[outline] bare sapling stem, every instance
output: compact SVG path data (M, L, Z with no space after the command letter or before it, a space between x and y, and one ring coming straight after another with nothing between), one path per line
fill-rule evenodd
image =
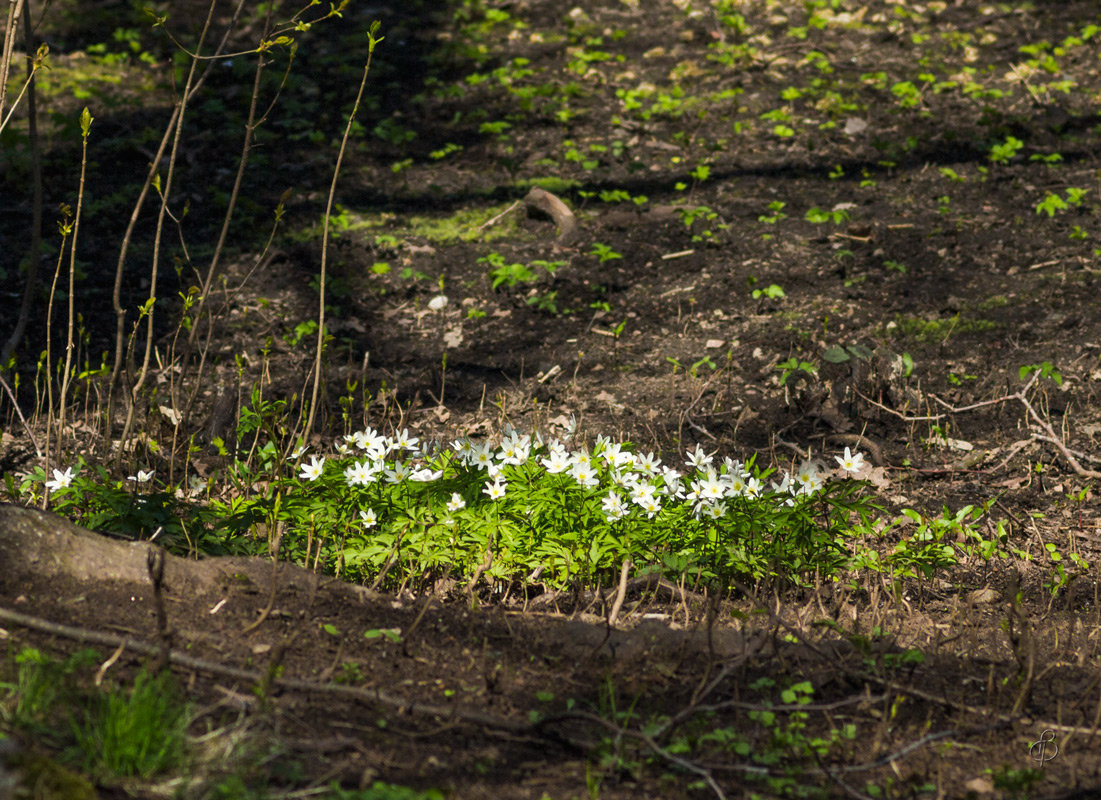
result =
M9 0L7 16L6 17L3 37L0 41L0 131L4 126L4 122L10 114L5 115L4 111L7 91L7 80L10 72L14 49L16 21L19 19L23 4L23 0ZM12 112L18 102L18 98L12 105Z
M159 167L169 144L173 141L187 99L198 92L214 64L211 60L204 71L191 85L174 107L157 150L151 162L142 188L132 210L122 241L116 266L112 298L112 302L116 317L115 351L108 395L106 421L108 432L113 424L116 395L122 367L124 351L129 352L125 345L127 339L125 331L126 312L121 303L121 293L124 266L133 234L148 194L159 178ZM238 0L232 19L215 51L214 58L224 51L230 35L241 12L245 0ZM213 0L199 37L199 49L208 34L214 8ZM158 19L157 25L163 25L165 19Z
M162 187L158 173L153 182L161 197L153 243L153 251L150 268L150 283L148 296L142 311L146 318L146 337L142 364L130 390L130 401L121 439L123 446L119 452L123 452L133 426L137 401L148 375L154 336L155 308L161 244L163 240L164 224L169 202L187 106L197 75L199 60L193 57L190 65L187 78L177 106L178 112L174 129L165 180ZM209 7L197 48L201 49L212 20L215 5L212 1Z
M45 65L45 59L48 49L43 45L38 50L36 56L27 62L27 116L32 176L32 210L31 239L26 276L16 326L0 351L0 374L4 371L13 353L21 342L29 322L37 287L42 238L42 218L43 190L40 147L37 122L37 98L35 73ZM22 17L25 47L30 48L32 23L29 3L24 3ZM4 103L2 98L10 68L10 56L0 67L0 116L3 116ZM4 40L4 52L9 55L8 42L14 40L14 19L10 19ZM15 0L15 7L19 6L19 0Z
M317 337L313 370L313 382L308 414L303 436L307 441L313 430L320 391L322 361L325 339L325 296L327 269L327 249L330 217L335 195L335 190L347 144L352 128L365 88L375 47L385 38L376 36L381 23L377 20L372 22L368 34L368 54L358 91L343 134L328 195L323 221L323 227L321 261L319 273L319 303Z
M67 397L70 381L74 343L76 250L86 175L88 138L93 118L85 106L81 114L80 121L82 141L82 156L76 207L71 226L71 238L69 244L69 263L67 309L67 334L64 366L59 396L58 421L58 442L64 432L67 413Z

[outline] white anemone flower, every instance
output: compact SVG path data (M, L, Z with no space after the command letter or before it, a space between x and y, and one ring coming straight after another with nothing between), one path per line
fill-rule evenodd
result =
M608 495L602 500L602 508L605 515L609 522L615 522L624 517L629 512L622 500L614 491L610 491Z
M568 474L576 481L583 486L587 488L591 488L597 486L599 482L596 472L586 459L585 461L575 461Z
M685 464L695 469L701 469L712 463L712 456L706 453L698 443L693 451L686 451L688 458Z
M483 493L487 495L492 500L496 501L504 498L506 493L507 483L508 482L498 477L493 482L487 481L483 489Z
M385 470L384 476L387 482L393 484L397 484L409 477L411 473L411 467L407 466L404 462L399 461L395 463L393 468Z
M435 470L425 467L413 471L409 476L409 480L416 482L426 483L438 480L443 475L443 470Z
M644 455L636 455L634 458L634 468L645 475L652 476L657 474L660 466L661 460L652 453L648 453Z
M847 472L856 474L864 467L864 456L861 452L851 453L850 448L846 447L844 452L844 456L835 456L835 460L839 463L841 469Z
M393 447L414 452L418 451L419 438L415 437L411 437L408 429L402 429L392 440Z
M469 460L469 464L480 469L490 469L493 465L493 451L488 443L484 443L473 446Z
M45 486L49 491L56 491L60 489L69 487L74 477L73 468L69 467L64 471L53 469L54 480L46 481Z
M359 513L361 521L365 528L369 528L374 527L377 523L377 515L374 509L368 509L365 511L361 510Z
M311 481L315 480L322 475L324 464L326 459L324 457L312 456L310 464L304 464L300 466L301 471L300 476L301 479Z
M371 467L370 462L364 461L363 462L355 463L344 469L344 475L347 483L352 486L359 485L366 485L372 482L377 471Z
M706 473L704 480L697 480L693 482L693 489L696 494L702 501L713 502L720 500L726 495L727 489L714 471L709 469Z
M541 460L541 464L549 474L556 474L564 472L570 468L570 460L563 449L552 449L548 457Z
M446 507L448 511L453 513L466 507L465 501L459 493L453 492Z
M147 483L151 481L154 475L154 470L144 471L139 469L136 475L128 476L126 480L142 483Z
M653 518L661 509L661 502L654 496L650 495L645 497L639 502L637 503L647 515L649 518Z

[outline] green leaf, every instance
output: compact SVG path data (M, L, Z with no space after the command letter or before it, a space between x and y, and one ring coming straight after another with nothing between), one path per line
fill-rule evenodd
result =
M828 362L837 364L846 362L850 360L850 356L846 349L838 345L832 345L823 352L823 359Z

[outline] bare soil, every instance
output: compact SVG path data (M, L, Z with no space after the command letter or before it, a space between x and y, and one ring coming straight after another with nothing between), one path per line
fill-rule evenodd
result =
M173 670L203 713L195 726L244 725L298 769L282 773L268 760L248 777L275 792L386 781L461 798L799 796L880 797L1101 797L1100 507L1091 486L1101 468L1101 304L1097 292L1101 126L1096 39L1060 55L1057 75L1007 78L1038 42L1059 43L1100 20L1094 3L839 3L825 26L787 35L808 18L802 4L735 3L756 33L737 34L713 11L695 14L667 1L494 4L528 27L461 25L442 9L349 9L333 35L303 45L298 101L331 143L357 83L364 25L379 16L384 28L362 124L370 131L383 117L416 134L410 141L361 138L346 159L336 198L345 215L331 243L327 436L343 433L338 400L352 384L371 398L353 412L377 427L402 426L427 439L545 428L576 414L586 435L628 439L674 463L693 447L785 465L852 446L870 454L885 515L990 503L985 524L1032 560L978 562L891 590L877 577L769 597L746 591L715 606L675 587L637 586L617 627L605 624L610 591L540 604L539 594L380 596L289 565L234 561L182 588L167 579L162 595L176 655ZM316 315L320 239L313 233L331 174L332 152L278 121L258 150L261 168L246 187L258 221L289 185L287 236L244 284L260 246L247 236L228 272L230 291L211 344L200 436L220 430L216 397L247 398L252 381L268 380L274 396L301 396L312 353L293 328ZM150 582L0 569L2 606L25 616L156 645L161 636ZM853 723L857 735L819 758L777 742L754 714L780 697L757 681L812 684L806 738ZM217 138L192 129L186 193L198 233L219 211L200 169L234 162ZM945 43L928 69L941 81L966 69L1001 98L923 87L917 106L901 107L891 86L917 80L920 35ZM85 264L113 264L126 215L107 204L82 235ZM79 634L8 617L0 625L11 651L32 643L59 654L79 647ZM108 268L82 288L89 354L109 346ZM519 58L536 73L512 85L552 84L558 91L528 101L499 82L462 82ZM145 156L117 148L95 166L90 194L142 174ZM560 238L554 221L523 203L534 180L571 205L578 231ZM563 262L531 283L491 288L489 253L510 263ZM116 147L164 108L95 111ZM16 421L5 423L0 468L16 475L37 463ZM2 177L0 230L8 242L26 222L27 196ZM743 735L753 752L784 752L769 768L699 738L718 729ZM631 115L623 94L646 84L662 89L674 111ZM856 104L838 109L823 95L781 101L780 92L818 79ZM1047 215L1036 204L1073 186L1088 189L1084 203ZM707 59L715 42L754 45L729 66ZM569 70L580 47L623 55ZM4 250L5 291L18 294L15 248ZM150 786L103 784L100 796L147 796ZM1023 147L1003 164L990 159L991 148L1014 136ZM761 113L784 107L793 135L778 135ZM1077 578L1052 592L1053 551ZM1027 384L1020 368L1047 362L1060 374ZM337 52L351 59L339 75L316 68ZM419 217L445 220L458 237L433 234ZM1057 757L1036 760L1046 730L1058 746ZM151 409L146 432L163 439L167 423ZM128 650L119 671L157 657ZM641 201L602 202L599 193L619 190ZM806 218L812 208L840 215L824 223ZM136 306L143 290L138 277L125 287ZM77 26L72 48L97 36ZM434 79L464 90L434 95ZM482 126L503 119L512 125L499 135ZM1067 93L1047 85L1055 78L1075 81ZM400 642L364 632L400 629ZM812 52L826 53L832 72L817 67ZM53 181L47 203L69 196ZM698 745L682 758L678 735ZM680 721L655 735L647 723ZM33 385L33 359L18 367ZM1070 569L1071 552L1093 566Z

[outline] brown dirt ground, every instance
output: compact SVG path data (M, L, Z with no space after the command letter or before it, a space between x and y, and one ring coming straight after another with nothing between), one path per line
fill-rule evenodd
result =
M577 414L584 432L628 439L673 461L693 446L788 464L808 450L831 454L856 441L875 450L883 505L935 511L997 499L989 514L1035 562L967 564L891 595L879 581L861 576L861 588L727 599L710 629L704 606L650 590L632 594L622 627L606 628L604 598L562 599L558 608L445 597L377 596L290 568L269 594L263 560L185 594L165 589L175 648L228 667L261 672L277 661L284 679L384 692L390 701L284 685L258 705L250 680L179 665L176 672L204 713L195 726L238 725L279 746L302 773L292 780L266 764L253 778L282 790L383 780L468 798L714 797L666 746L643 736L647 720L684 713L690 733L731 727L763 750L767 734L747 713L775 696L749 687L761 676L815 687L807 730L820 734L851 721L859 733L820 764L806 754L773 768L811 795L913 797L1012 797L986 770L1035 768L1029 747L1050 729L1061 747L1027 794L1052 798L1101 794L1101 607L1097 572L1101 535L1096 492L1075 503L1068 496L1090 485L1101 427L1101 303L1098 299L1098 47L1061 59L1077 89L983 101L927 90L919 107L900 111L889 92L859 87L861 74L884 69L893 83L915 74L913 33L989 35L975 56L992 86L1021 58L1020 45L1061 39L1099 18L1093 3L840 3L867 24L810 29L804 41L783 34L806 15L793 4L746 3L740 12L769 38L757 55L721 72L703 49L726 34L716 18L662 0L560 4L538 0L498 5L529 25L516 37L491 26L484 72L521 56L562 84L579 83L575 117L561 122L553 97L526 109L515 96L481 83L454 97L421 94L432 74L453 81L476 69L452 44L466 36L448 16L411 3L408 13L355 8L320 51L360 52L349 42L369 17L384 17L374 98L363 118L393 114L418 137L402 145L370 139L347 159L337 201L368 225L343 231L333 242L329 433L341 433L336 400L352 380L372 395L363 417L375 426L402 425L425 437L492 434L506 422L528 430ZM244 393L265 369L274 394L301 393L311 353L283 337L314 313L319 244L308 236L282 242L259 276L229 300L211 348L210 406L219 384ZM10 580L0 571L3 606L57 623L157 640L149 586L54 578ZM290 225L318 219L332 154L275 131L249 194L259 208L294 183ZM779 92L819 76L805 54L824 51L862 105L844 112L793 101L799 132L783 139L762 122L735 135L733 125L780 105ZM737 101L704 100L708 114L628 116L615 92L648 83L698 92L742 88ZM579 182L559 192L579 218L576 238L557 242L549 219L525 213L523 180L548 177ZM731 797L784 793L747 777L747 759L709 748L692 764ZM1020 366L1050 361L1064 383L1038 382L1028 399L1077 458L1077 470L1017 400L969 407L1018 392ZM492 291L482 258L493 251L509 262L565 261L533 286ZM516 204L494 224L463 223L471 241L440 240L409 224L414 214L440 218ZM303 50L304 95L348 90L315 120L333 138L359 66L326 83ZM598 37L625 62L594 62L579 75L567 71L568 51L531 36ZM121 211L88 224L86 262L114 263ZM1042 585L1052 574L1045 543L1095 565L1055 596ZM87 287L88 353L107 339L109 284ZM35 463L15 423L5 426L0 468L16 473ZM59 653L77 646L67 638L4 622L11 649L30 642ZM1050 218L1034 208L1045 192L1088 187L1087 203ZM103 112L103 129L120 142L158 112ZM191 169L232 161L215 142L193 131ZM989 146L1011 135L1025 141L1023 155L1004 165L988 161ZM831 346L862 346L875 356L833 365L822 357ZM188 190L198 231L212 209L198 177ZM839 224L807 222L805 212L845 205L849 218ZM816 364L818 378L796 372L783 384L778 364L791 357ZM143 155L115 153L114 177L141 173ZM619 189L648 200L613 204L580 194ZM968 52L945 47L943 72L971 64ZM503 138L478 133L481 121L511 120ZM25 205L5 209L4 236L13 237ZM926 654L919 666L889 658L909 647ZM403 631L401 643L361 635L385 627ZM758 220L776 201L788 216L771 226ZM234 284L250 266L249 246L229 271ZM682 213L701 206L716 216L685 225ZM592 244L605 244L623 257L600 263ZM452 141L464 150L443 160L429 155ZM1064 158L1056 168L1026 157L1057 152ZM590 169L566 156L573 147L599 163ZM773 283L784 288L782 299L751 295ZM934 426L969 449L939 446ZM710 177L694 182L687 172L706 160ZM163 437L164 420L149 416L148 434ZM896 371L900 354L913 358L912 376ZM441 311L426 306L442 289L450 301ZM106 785L101 796L123 796L128 787ZM850 116L869 125L844 134ZM103 168L91 183L107 196Z

